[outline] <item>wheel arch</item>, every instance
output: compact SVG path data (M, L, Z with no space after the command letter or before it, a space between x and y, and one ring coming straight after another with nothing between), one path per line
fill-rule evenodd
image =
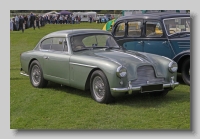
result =
M98 68L95 68L91 70L87 78L85 85L85 90L89 90L90 88L90 79L92 75L92 73L96 71L96 70L100 70L106 75L102 69Z
M190 55L184 55L177 60L179 61L176 61L178 65L178 72L181 73L181 69L184 61L189 58L190 60Z
M35 58L32 58L29 63L28 68L28 73L29 75L30 66L33 61L35 60L39 61Z

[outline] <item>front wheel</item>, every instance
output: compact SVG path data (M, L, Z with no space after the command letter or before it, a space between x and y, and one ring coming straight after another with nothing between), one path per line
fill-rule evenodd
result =
M100 103L107 103L105 104L111 103L114 99L115 98L111 95L108 81L105 75L102 71L98 70L96 71L94 71L91 77L90 82L90 89L92 98L96 101Z
M181 71L182 78L185 83L185 84L190 85L190 58L189 58L187 59L183 62L183 63Z

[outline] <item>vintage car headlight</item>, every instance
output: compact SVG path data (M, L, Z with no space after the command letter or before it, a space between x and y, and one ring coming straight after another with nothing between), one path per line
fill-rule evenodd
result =
M169 71L173 73L177 71L178 70L178 66L176 62L172 61L169 63Z
M118 77L122 78L126 76L127 74L127 69L125 67L121 66L120 66L117 68L117 72L116 73Z

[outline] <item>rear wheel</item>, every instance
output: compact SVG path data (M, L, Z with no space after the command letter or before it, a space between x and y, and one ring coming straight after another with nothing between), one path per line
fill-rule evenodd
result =
M187 59L183 62L183 63L181 71L182 78L185 83L185 84L190 85L190 58L189 58Z
M96 101L100 103L105 103L107 104L113 102L114 98L111 94L110 91L110 89L109 84L105 75L102 71L98 70L93 72L90 80L90 89L92 98Z
M43 78L43 72L39 63L37 60L35 60L31 63L29 72L31 73L29 73L30 77L30 81L32 85L33 86L37 88L41 88L46 87L46 86L48 82L48 81Z

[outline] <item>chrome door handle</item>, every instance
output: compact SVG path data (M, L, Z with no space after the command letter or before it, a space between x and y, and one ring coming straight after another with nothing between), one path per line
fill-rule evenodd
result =
M47 56L42 57L45 59L49 59L49 57Z
M168 42L166 41L165 41L161 44L166 44Z
M140 43L144 43L144 41L139 41L141 42L137 42Z

